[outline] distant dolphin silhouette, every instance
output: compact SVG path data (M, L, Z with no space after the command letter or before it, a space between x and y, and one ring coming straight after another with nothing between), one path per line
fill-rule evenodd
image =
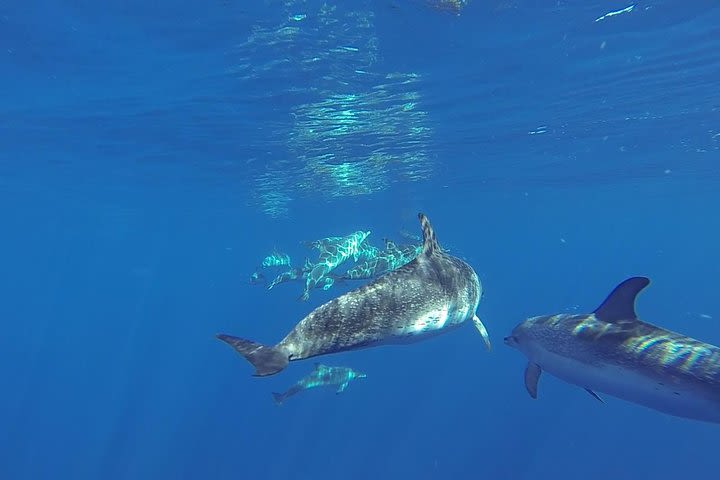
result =
M361 378L366 378L366 374L354 370L346 367L334 367L316 363L312 372L298 381L286 391L282 393L273 392L272 395L275 402L279 405L283 403L286 399L300 392L311 388L332 386L337 387L336 394L342 393L349 385L351 381Z

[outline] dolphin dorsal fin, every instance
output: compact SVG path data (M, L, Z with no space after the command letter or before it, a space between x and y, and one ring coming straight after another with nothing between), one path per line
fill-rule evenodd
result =
M605 300L594 312L597 319L607 322L613 322L633 320L637 320L637 315L635 311L635 300L637 296L651 281L645 277L631 277L618 285L609 295Z
M440 248L438 243L433 229L428 218L423 214L423 213L419 213L418 217L420 221L423 237L423 248L422 255L432 255L436 252L440 252Z

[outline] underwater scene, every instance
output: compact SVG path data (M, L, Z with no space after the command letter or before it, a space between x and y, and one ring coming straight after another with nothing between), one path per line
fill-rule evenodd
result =
M294 479L538 479L571 480L716 478L720 469L720 201L720 2L663 0L388 0L56 1L28 2L0 1L0 215L0 321L0 480L51 479Z

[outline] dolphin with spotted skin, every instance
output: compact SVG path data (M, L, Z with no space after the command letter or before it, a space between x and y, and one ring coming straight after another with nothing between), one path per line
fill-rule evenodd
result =
M272 395L276 404L281 405L288 398L298 393L312 388L323 387L336 387L336 395L344 392L352 381L362 378L366 378L366 374L354 370L350 368L330 366L316 363L312 372L298 381L287 390L281 393L273 392Z
M321 285L326 289L334 283L332 279L328 281L329 275L333 270L350 258L357 260L363 250L361 246L370 233L370 231L358 231L348 236L340 238L332 237L314 242L312 245L321 250L318 260L304 277L305 281L305 288L300 298L301 300L305 301L309 299L311 289Z
M386 240L386 246L385 250L379 252L373 257L348 269L344 274L337 276L341 280L357 280L374 278L399 268L413 260L422 250L422 245L418 246L414 245L399 247L393 242Z
M218 338L231 346L255 367L255 376L273 375L286 368L290 361L297 361L317 356L383 345L413 343L459 328L466 320L472 320L489 349L490 344L486 328L475 313L482 295L482 288L476 273L467 263L446 253L440 248L429 220L422 212L419 217L423 234L423 250L413 261L366 284L348 292L316 308L302 320L277 345L271 346L220 333Z
M675 416L720 424L720 348L639 320L635 310L635 298L650 282L646 277L634 277L621 282L592 314L562 314L533 317L516 326L511 335L504 339L506 344L521 351L529 359L524 375L526 388L532 398L537 398L538 383L541 373L545 371L569 383L579 386L599 400L598 392L606 394Z

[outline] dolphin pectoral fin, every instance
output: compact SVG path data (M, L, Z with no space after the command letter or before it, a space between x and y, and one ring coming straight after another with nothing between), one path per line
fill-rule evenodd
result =
M472 320L474 325L479 332L482 337L486 347L488 351L492 350L491 344L487 330L482 322L477 315L474 315Z
M528 392L533 399L537 399L537 395L538 383L542 371L539 365L531 362L528 362L524 375L525 385Z
M345 382L341 384L336 391L336 394L340 394L341 393L348 387L349 383L350 382Z
M588 388L585 388L586 391L600 402L604 403L604 400L592 390Z

